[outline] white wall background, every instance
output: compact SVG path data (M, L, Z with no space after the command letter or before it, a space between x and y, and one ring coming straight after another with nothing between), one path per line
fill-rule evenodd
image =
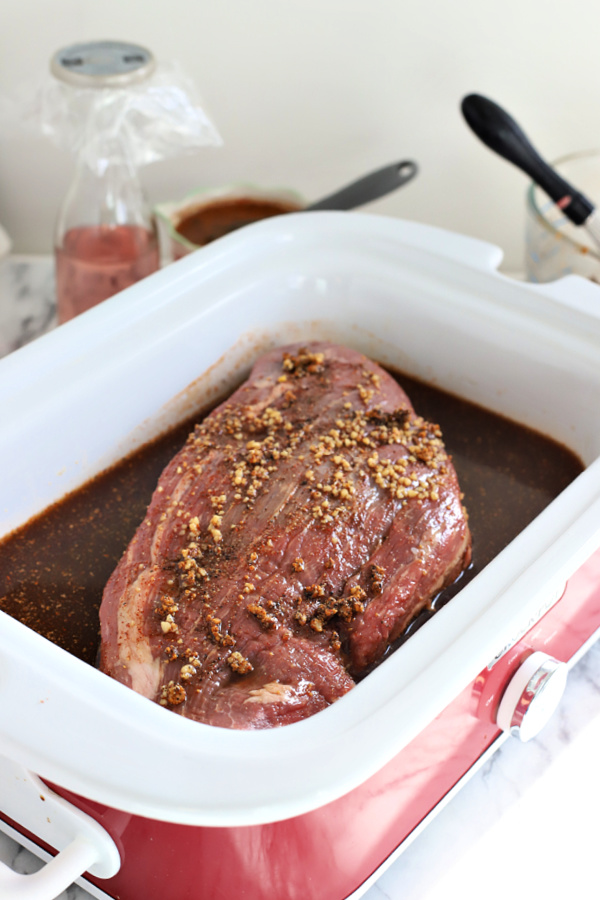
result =
M178 198L196 186L247 180L268 185L289 185L311 200L372 169L406 156L418 160L421 170L418 180L398 193L369 206L369 211L430 223L488 240L504 248L506 268L522 266L525 176L487 150L467 129L459 110L460 99L469 92L485 93L509 109L548 158L600 144L600 4L591 0L502 0L421 0L205 0L4 0L0 45L0 97L45 68L53 51L72 42L110 38L146 44L160 60L177 59L193 78L225 142L223 148L209 148L192 157L158 163L144 169L143 177L151 202ZM11 234L16 252L49 253L55 212L70 180L72 160L44 139L0 132L0 220Z

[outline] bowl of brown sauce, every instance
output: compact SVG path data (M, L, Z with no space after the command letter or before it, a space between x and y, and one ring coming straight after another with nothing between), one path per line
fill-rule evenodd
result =
M306 203L297 192L287 189L265 188L244 184L238 184L219 188L195 191L177 203L165 203L155 206L155 214L159 225L164 258L168 261L174 261L242 227L263 219L303 209Z

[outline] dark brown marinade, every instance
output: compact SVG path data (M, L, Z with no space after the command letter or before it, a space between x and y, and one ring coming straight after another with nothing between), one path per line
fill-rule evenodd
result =
M98 613L104 587L142 519L162 470L183 445L194 423L188 422L152 442L63 499L5 539L0 545L0 608L32 629L87 662L95 665L99 643Z
M95 665L99 641L98 614L104 586L143 517L161 471L183 444L194 423L189 421L135 453L49 509L0 543L0 609L88 663ZM437 597L432 607L439 608L509 543L530 522L584 469L572 451L536 432L408 376L395 374L420 416L441 425L444 442L456 468L473 538L473 563L455 584ZM427 616L420 616L410 627L407 636L420 626Z

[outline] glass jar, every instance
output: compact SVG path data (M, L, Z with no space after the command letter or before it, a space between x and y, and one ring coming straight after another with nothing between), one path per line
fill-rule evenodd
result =
M526 203L526 244L525 269L527 280L535 282L550 282L570 274L575 274L600 283L600 253L597 246L585 228L578 227L569 221L562 210L552 202L542 189L535 184L531 184L527 192ZM600 196L600 151L596 149L569 154L553 162L552 165L562 176L597 203Z
M59 212L55 233L56 288L59 323L63 323L159 269L159 249L155 225L128 147L128 132L111 113L120 106L111 104L111 92L121 91L149 77L154 69L154 58L144 47L116 42L99 42L72 46L58 52L52 60L51 71L58 79L75 88L90 91L85 104L74 109L74 115L84 110L87 117L74 177ZM82 95L79 90L74 100L80 101Z

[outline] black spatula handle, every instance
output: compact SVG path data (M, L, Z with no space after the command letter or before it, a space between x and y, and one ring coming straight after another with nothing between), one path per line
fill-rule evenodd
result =
M336 210L341 211L350 210L375 200L401 187L410 181L417 174L418 168L417 164L411 160L405 160L382 168L363 177L342 189L307 207L307 211L326 210Z
M538 153L520 127L509 114L494 102L482 95L472 94L463 99L461 107L466 122L485 145L529 175L536 184L544 190L574 224L582 225L594 210L594 205L582 194L576 190L555 171Z

